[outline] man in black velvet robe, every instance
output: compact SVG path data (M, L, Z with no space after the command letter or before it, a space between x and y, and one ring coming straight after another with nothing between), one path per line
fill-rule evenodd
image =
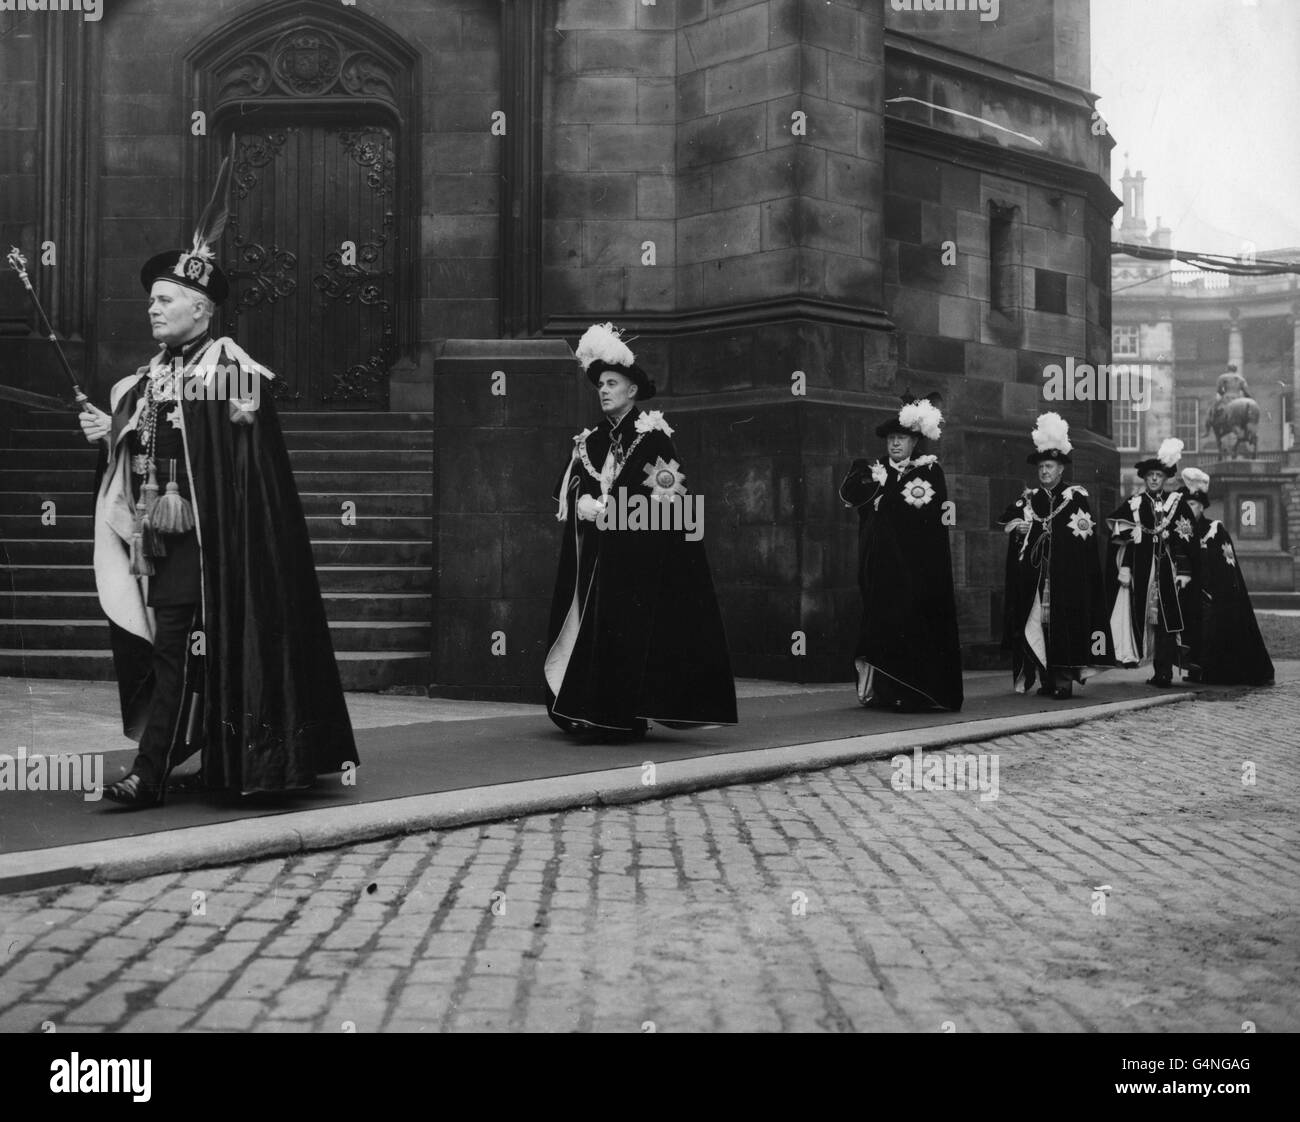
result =
M103 443L95 513L95 574L101 604L108 618L126 733L141 744L130 773L104 792L111 800L137 808L161 803L168 774L182 759L201 749L201 782L210 788L252 793L309 787L319 773L337 772L359 762L322 604L308 532L271 396L270 375L228 338L213 340L207 331L214 302L225 297L228 283L207 254L171 252L154 257L141 272L155 338L164 346L151 362L112 387L109 414L88 406L81 419L88 440ZM158 486L174 494L152 495L155 470Z
M1106 574L1110 625L1116 660L1123 665L1153 664L1153 676L1147 684L1163 688L1172 685L1173 665L1186 665L1185 649L1199 627L1199 575L1200 553L1192 538L1195 516L1180 492L1165 493L1165 482L1176 473L1183 442L1171 438L1163 442L1157 455L1140 461L1135 467L1145 484L1143 491L1127 500L1107 520L1111 533ZM1191 595L1180 596L1180 590L1191 586Z
M854 658L859 700L864 706L908 710L960 710L963 703L963 686L948 529L952 521L943 472L934 455L913 456L923 433L937 439L942 414L930 403L906 399L898 417L877 428L877 435L887 437L887 461L855 460L840 488L840 499L859 513L859 584L863 599L863 615Z
M1011 651L1016 692L1025 692L1040 679L1038 694L1062 700L1071 697L1073 682L1081 682L1112 662L1096 529L1085 488L1075 485L1065 486L1062 478L1072 450L1065 420L1052 412L1039 417L1033 435L1038 450L1026 461L1037 468L1039 486L1027 489L998 519L1008 536L1002 647Z
M591 731L614 739L644 735L651 721L675 728L734 724L737 720L735 694L724 630L701 537L702 497L686 494L669 427L659 412L644 412L636 402L653 396L654 386L609 324L585 333L577 352L589 379L597 386L603 415L595 427L578 435L556 496L564 532L549 628L545 675L550 719L567 732Z
M1195 667L1188 677L1197 682L1262 685L1274 681L1274 668L1258 626L1246 584L1230 534L1220 521L1207 519L1210 477L1199 469L1184 469L1182 490L1195 517L1193 528L1200 555L1200 626L1190 643L1190 661Z

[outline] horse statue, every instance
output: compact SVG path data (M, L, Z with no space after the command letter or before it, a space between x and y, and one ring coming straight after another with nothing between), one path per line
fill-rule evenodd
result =
M1205 430L1207 434L1212 432L1217 442L1219 454L1230 459L1243 458L1252 459L1256 456L1258 435L1256 427L1261 416L1258 404L1253 398L1241 396L1228 400L1217 399L1207 413Z

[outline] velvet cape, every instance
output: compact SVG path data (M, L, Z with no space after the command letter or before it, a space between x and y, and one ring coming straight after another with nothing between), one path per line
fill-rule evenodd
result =
M1191 645L1191 661L1200 669L1200 680L1212 683L1237 684L1264 684L1274 680L1274 668L1261 634L1231 537L1221 522L1208 520L1202 515L1194 526L1200 552L1201 614L1199 631Z
M579 497L600 498L601 486L575 454L555 494L568 499L549 626L546 692L548 715L564 731L587 729L617 733L638 732L647 720L673 727L732 724L737 722L735 692L723 624L702 540L689 541L682 530L600 528L596 522L578 518ZM642 435L634 426L643 412L635 405L614 430L604 419L580 439L590 465L602 472L614 434L620 437L628 458L609 489L611 506L621 490L650 497L645 468L661 458L668 464L678 460L670 436L658 428Z
M1028 488L997 520L1002 527L1021 518L1032 522L1027 533L1009 532L1006 565L1002 647L1012 652L1013 680L1031 685L1037 668L1026 647L1025 630L1037 597L1045 608L1044 636L1047 670L1063 670L1078 681L1084 668L1114 666L1098 547L1100 537L1085 489L1076 485L1058 486L1051 492L1042 487Z
M202 778L208 787L250 793L311 787L317 774L336 772L359 762L320 592L308 530L276 412L270 380L257 373L260 383L259 407L252 425L232 423L229 402L220 396L182 400L182 431L200 546L202 603L194 626L203 632L202 645L192 643L187 660L185 714L168 767L200 747ZM153 688L149 641L109 622L126 735L138 740ZM135 411L145 382L143 367L113 408L113 444ZM218 348L202 362L236 363L236 357ZM111 470L114 462L104 457L100 468Z
M840 488L840 498L859 512L858 581L864 607L853 661L863 660L890 681L880 690L880 698L901 700L905 706L960 710L963 703L963 684L948 528L944 521L948 503L944 472L931 456L899 473L886 466L884 483L877 482L867 461L855 460ZM918 506L905 500L905 491L917 499L925 498Z

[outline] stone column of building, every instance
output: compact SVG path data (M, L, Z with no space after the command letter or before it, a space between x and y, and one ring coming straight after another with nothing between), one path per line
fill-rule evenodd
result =
M883 7L839 0L804 4L759 0L748 4L660 5L562 4L550 45L543 237L545 332L575 339L592 319L611 318L631 333L638 361L656 377L690 488L705 498L705 535L737 673L793 679L846 677L857 593L853 565L857 527L835 498L839 477L853 456L869 454L887 389L869 396L868 376L889 363L890 342L881 289Z
M1245 375L1243 357L1243 351L1242 336L1240 324L1240 314L1238 308L1232 308L1229 312L1230 319L1228 331L1228 364L1236 366L1238 373Z

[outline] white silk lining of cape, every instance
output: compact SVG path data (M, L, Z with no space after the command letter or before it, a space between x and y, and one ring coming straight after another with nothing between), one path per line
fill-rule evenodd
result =
M575 582L571 603L562 628L546 658L544 672L548 686L555 697L559 697L580 628L582 614L578 600L581 570L581 539L578 533L576 510L573 517L575 540ZM596 573L593 568L592 580L589 588L594 586Z
M578 520L575 500L573 518L575 541L575 585L572 601L563 626L546 659L544 670L546 681L553 694L558 699L580 628L582 611L579 607L578 601L581 567L581 538L578 532ZM606 497L616 475L614 453L611 447L602 466L602 497ZM567 491L570 475L566 470L561 506L567 515ZM588 596L595 584L596 572L599 562L597 558L588 590Z
M1046 638L1042 624L1042 604L1041 593L1036 591L1034 601L1024 627L1024 634L1027 644L1042 667L1048 666L1047 655Z
M1149 576L1143 610L1144 630L1144 647L1141 656L1136 648L1136 638L1132 627L1131 604L1132 587L1121 587L1112 612L1110 622L1116 660L1120 662L1147 665L1153 661L1154 629L1149 620L1150 606L1154 590L1153 585L1157 576L1157 566L1153 563Z
M874 679L875 667L864 659L860 658L855 658L855 668L858 676L857 691L860 704L865 705L874 697Z
M134 529L134 513L127 476L129 461L124 442L135 426L140 412L139 408L118 436L118 447L111 451L109 464L96 497L93 539L93 568L99 601L107 618L127 632L152 643L155 628L154 613L146 605L147 593L140 580L131 573L129 545ZM111 394L111 406L115 406L129 378L118 383Z

